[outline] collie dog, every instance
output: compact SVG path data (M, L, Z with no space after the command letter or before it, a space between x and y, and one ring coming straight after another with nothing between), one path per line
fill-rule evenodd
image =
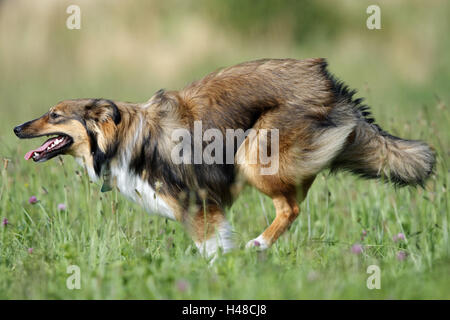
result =
M422 185L432 172L435 161L434 151L424 142L403 139L390 135L375 124L362 100L353 98L355 93L329 73L325 59L266 59L239 64L210 74L179 91L160 90L145 103L118 102L105 99L85 99L65 100L52 107L43 116L13 128L19 138L51 137L38 148L28 152L24 157L40 163L62 154L72 155L87 171L92 180L104 179L102 191L116 188L127 197L143 206L146 210L180 222L184 225L202 254L213 257L219 249L227 253L234 246L231 228L225 217L225 210L236 198L244 185L249 184L273 199L276 217L268 228L246 245L261 250L269 248L292 223L299 214L301 201L305 198L317 174L324 169L349 171L366 178L381 178L396 185Z

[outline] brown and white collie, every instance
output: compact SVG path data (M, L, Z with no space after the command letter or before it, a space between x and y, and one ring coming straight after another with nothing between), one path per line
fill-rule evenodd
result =
M245 182L272 198L277 215L269 227L246 246L263 250L270 247L300 214L299 204L305 197L317 174L324 169L347 170L367 178L382 178L397 185L421 185L432 172L435 161L434 153L428 145L420 141L406 140L390 135L375 124L362 100L353 98L355 91L350 90L327 71L327 62L323 59L265 59L240 64L210 74L179 91L159 91L145 103L118 102L105 99L85 99L65 100L52 107L43 116L13 128L19 138L51 137L42 146L27 153L24 158L41 162L63 154L70 154L85 167L93 180L104 178L104 188L115 187L123 194L140 204L150 213L155 213L184 224L201 252L207 256L212 256L220 249L226 252L234 246L231 228L225 217L225 209L234 201ZM264 153L269 162L257 156Z

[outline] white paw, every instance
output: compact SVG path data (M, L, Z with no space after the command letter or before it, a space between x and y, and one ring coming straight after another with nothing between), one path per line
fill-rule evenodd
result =
M269 248L269 246L266 240L265 241L261 234L260 236L259 236L256 238L252 240L251 240L246 244L246 248L248 249L250 248L254 248L258 250L265 250Z

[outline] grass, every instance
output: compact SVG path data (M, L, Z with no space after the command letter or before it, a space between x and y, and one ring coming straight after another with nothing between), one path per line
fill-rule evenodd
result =
M249 188L228 211L228 216L234 228L240 249L220 257L213 266L199 256L192 242L179 224L156 217L150 217L115 191L102 194L98 185L89 181L88 177L71 159L55 160L39 165L24 162L21 157L24 151L20 145L11 148L12 159L2 167L0 211L9 224L0 227L0 298L105 299L129 298L170 299L188 298L199 299L224 299L383 298L450 298L449 287L450 246L448 241L449 221L448 193L445 189L448 184L448 174L434 176L425 189L398 189L376 182L359 180L348 175L329 176L326 172L320 175L302 206L302 214L287 233L267 252L248 252L242 249L246 241L258 235L275 215L270 199ZM367 267L374 264L381 268L381 290L370 290L366 287ZM81 271L81 290L69 290L66 285L68 265L78 265ZM363 250L360 255L350 251L353 244L362 244ZM401 232L405 234L406 240L395 242L392 237ZM38 203L31 204L27 201L32 194L37 197ZM444 162L440 159L437 172L444 172ZM396 257L400 251L407 253L405 261ZM58 203L66 203L66 211L58 210ZM361 239L364 229L368 235Z
M370 2L337 6L329 2L330 8L346 19L332 34L317 32L306 40L289 40L289 25L279 25L288 34L277 35L279 19L273 20L275 33L261 36L259 30L251 37L217 26L200 13L169 6L170 19L157 10L143 10L137 5L109 11L83 1L83 30L74 32L65 29L65 4L51 5L45 10L37 10L21 1L5 1L13 9L0 11L0 89L0 214L0 220L7 219L8 225L0 225L0 299L261 299L413 299L450 299L449 182L450 118L448 110L450 99L448 92L450 40L441 31L449 29L444 9L417 3L421 8L382 3L383 30L371 32L365 28L365 9ZM437 150L436 172L424 189L396 188L382 182L361 180L348 174L329 175L326 171L318 176L301 208L302 212L289 231L267 252L244 251L245 242L258 236L275 216L271 200L252 189L246 189L227 213L236 233L239 249L218 259L213 266L199 256L193 243L179 224L149 215L114 191L102 194L99 185L90 182L83 170L69 157L40 164L25 162L22 155L39 141L19 141L12 133L13 126L40 115L56 102L66 98L100 97L144 102L160 87L177 88L221 66L261 57L309 57L324 56L329 59L331 71L362 92L382 128L401 137L425 140ZM81 290L69 290L66 285L69 265L79 265L81 273ZM369 265L378 265L381 271L381 290L369 290L366 285ZM363 245L361 254L351 252L354 244ZM393 241L398 232L405 234L405 240ZM411 25L410 15L418 16L416 24ZM34 195L38 203L30 204L27 200ZM57 210L60 203L66 204L66 211ZM399 251L407 254L405 259L398 260ZM133 23L124 25L126 13ZM1 12L15 12L21 19ZM209 46L190 45L202 41ZM111 38L102 33L103 24Z

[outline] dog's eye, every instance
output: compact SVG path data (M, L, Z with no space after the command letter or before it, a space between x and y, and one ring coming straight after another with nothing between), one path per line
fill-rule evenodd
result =
M56 113L52 112L50 115L51 119L56 119L61 115L59 115Z

